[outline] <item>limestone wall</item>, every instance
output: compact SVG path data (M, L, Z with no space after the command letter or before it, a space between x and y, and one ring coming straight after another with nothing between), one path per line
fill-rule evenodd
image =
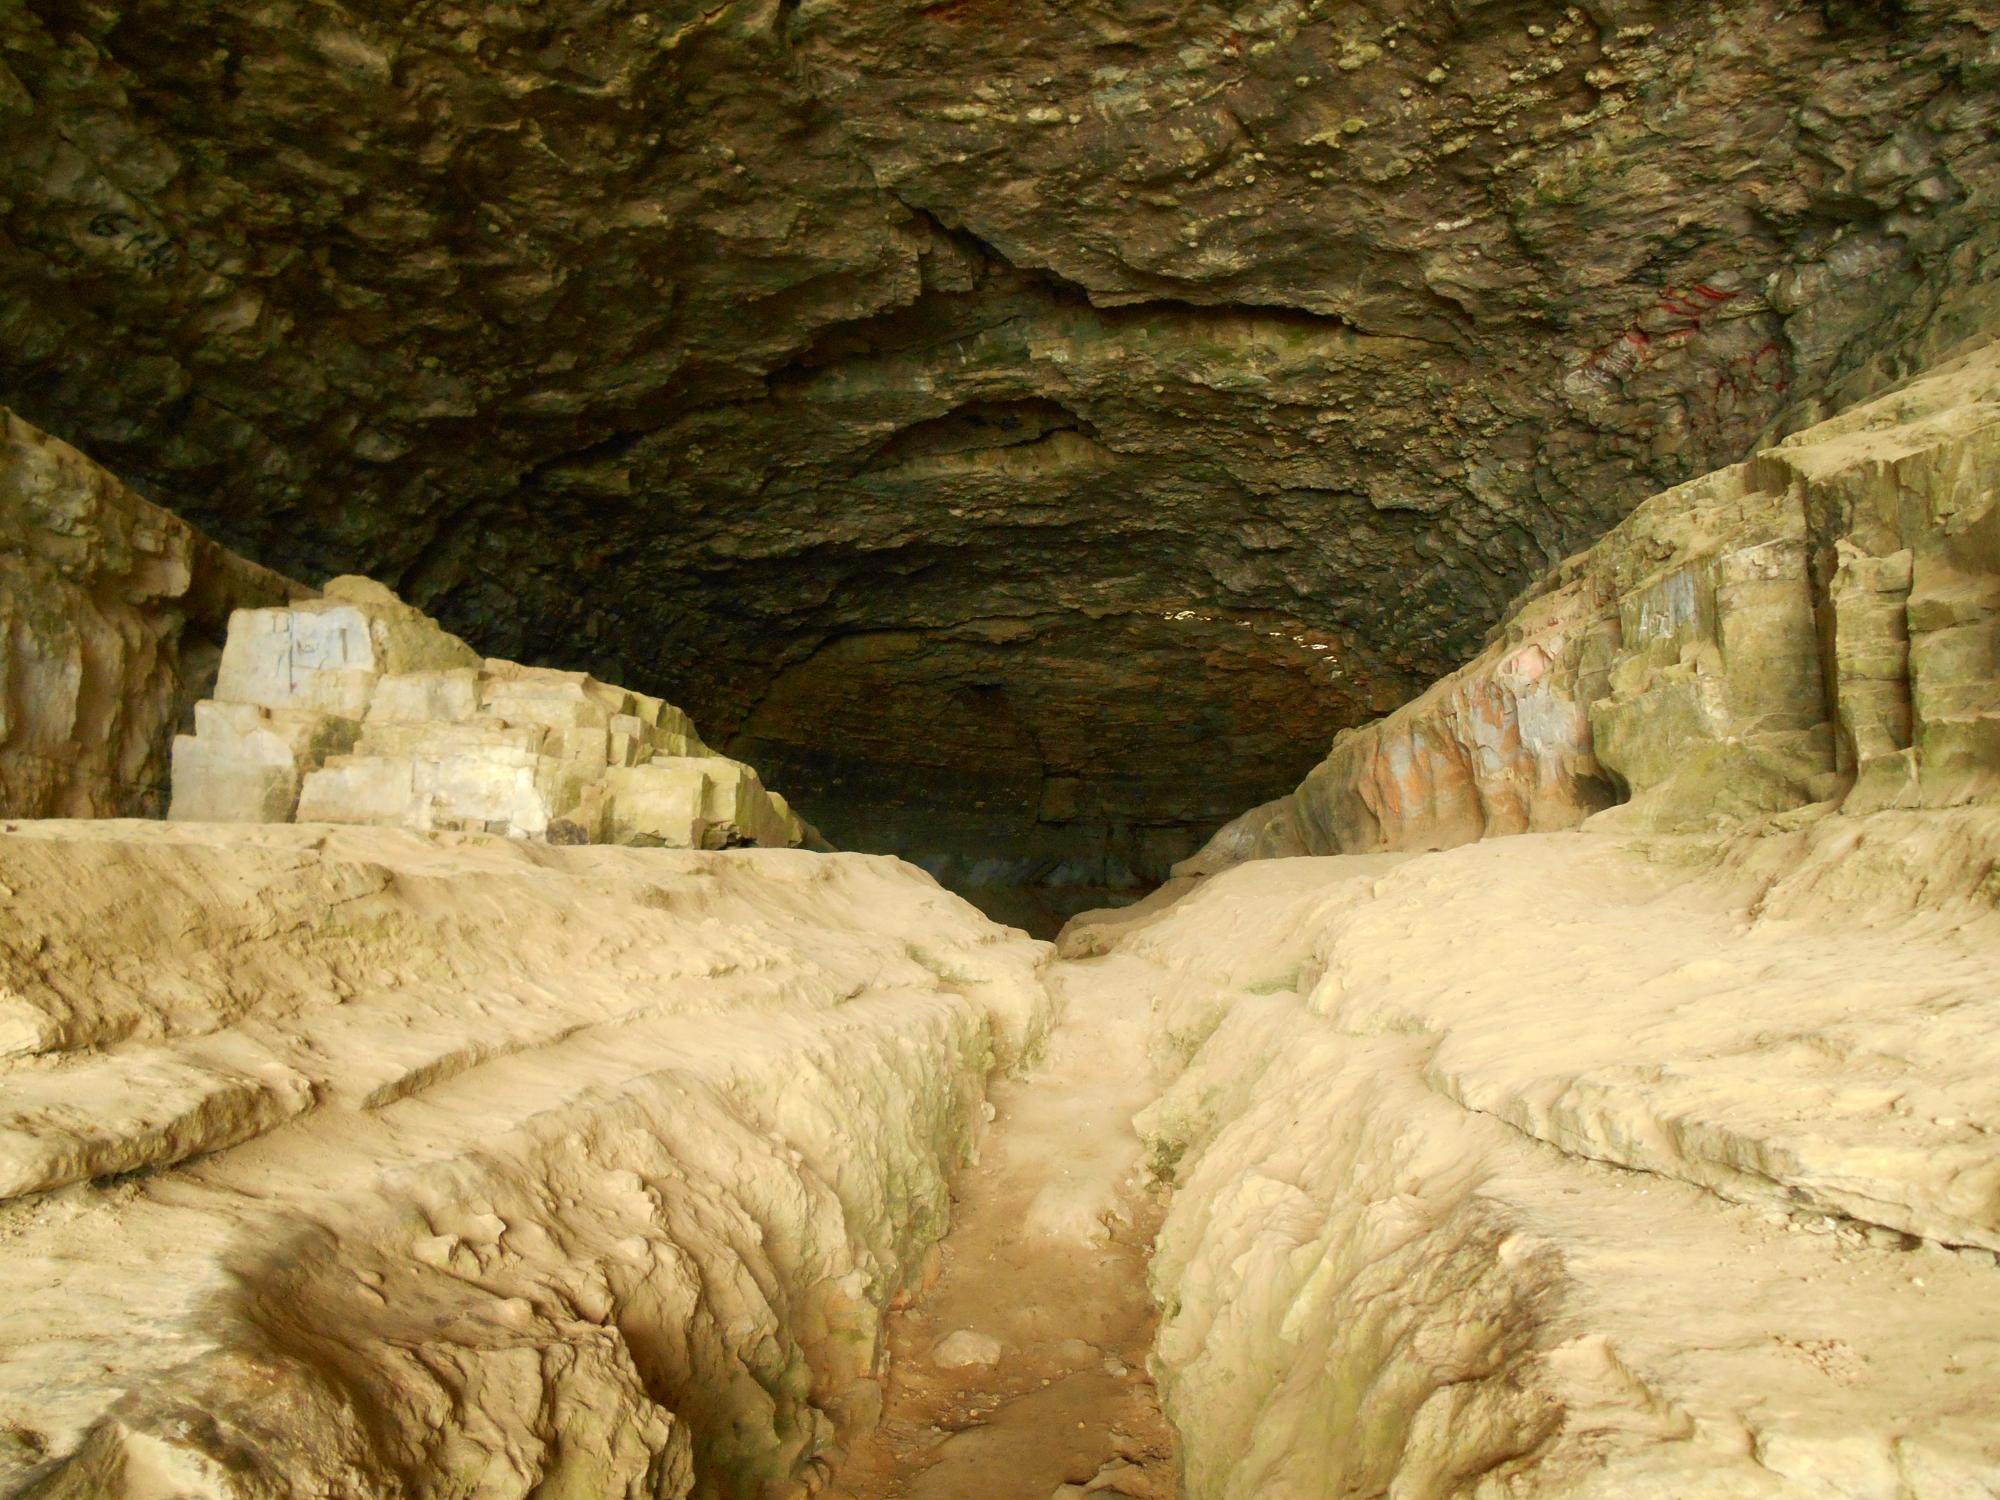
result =
M341 823L494 833L560 843L612 843L697 848L750 844L792 846L808 840L809 830L748 766L709 751L684 713L665 702L575 673L486 659L369 579L333 579L322 599L239 613L232 619L213 698L195 707L195 733L175 740L172 818L191 821Z
M1252 856L1445 848L1487 836L1566 828L1622 803L1607 817L1626 828L1689 829L1839 798L1852 810L1951 805L1986 798L2000 781L2000 507L1990 475L2000 470L2000 349L1989 345L1738 464L1652 498L1594 547L1564 563L1520 603L1480 656L1395 713L1337 737L1330 753L1294 793L1236 820L1183 870L1203 874Z
M235 556L71 448L0 408L0 817L151 817L169 811L178 820L313 821L489 831L536 839L717 848L742 843L786 846L821 841L749 767L709 750L679 708L587 676L486 659L381 586L359 578L334 579L324 595Z
M0 817L157 815L167 804L168 746L189 703L206 692L213 681L226 622L234 608L278 604L310 591L234 555L169 513L151 504L81 454L0 407Z

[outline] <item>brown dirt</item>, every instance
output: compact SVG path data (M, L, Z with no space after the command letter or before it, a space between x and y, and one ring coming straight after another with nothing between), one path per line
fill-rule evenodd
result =
M842 1500L1045 1500L1056 1494L1167 1500L1177 1492L1173 1440L1145 1366L1157 1319L1146 1286L1146 1261L1164 1204L1146 1178L1130 1117L1150 1094L1143 1054L1144 1014L1124 992L1083 969L1057 970L1069 1011L1041 1066L993 1091L997 1113L979 1161L955 1185L954 1222L927 1290L892 1320L890 1373L884 1420L836 1474L832 1494ZM942 1340L962 1330L997 1339L1002 1352L994 1365L941 1369L932 1354Z

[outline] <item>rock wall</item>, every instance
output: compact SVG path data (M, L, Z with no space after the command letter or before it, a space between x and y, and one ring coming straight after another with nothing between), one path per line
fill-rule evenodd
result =
M574 848L382 829L48 821L0 827L0 1457L0 1493L50 1500L312 1496L802 1497L820 1489L834 1448L880 1412L883 1309L922 1280L948 1212L947 1175L977 1146L986 1076L1034 1052L1050 1020L1041 946L994 925L905 865L863 856Z
M169 744L190 706L214 681L226 622L235 608L277 604L306 594L304 587L236 557L182 521L145 500L79 453L0 407L0 817L104 817L158 815L167 803Z
M195 733L174 740L172 818L191 821L312 822L483 832L569 844L610 843L695 848L822 842L748 766L710 752L680 709L581 674L485 659L371 580L345 576L329 582L323 598L233 615L212 699L195 705Z
M1432 854L1262 860L1217 875L1175 903L1100 930L1093 945L1151 1016L1166 1092L1137 1121L1156 1170L1177 1186L1150 1272L1164 1321L1152 1367L1181 1436L1189 1500L1313 1500L1343 1495L1782 1499L1874 1495L1943 1500L2000 1486L2000 1165L1988 1128L2000 1107L2000 1034L1991 1022L2000 818L1988 807L1802 818L1760 835L1529 835Z
M1989 476L2000 468L2000 347L1987 345L1732 467L1654 497L1588 551L1562 564L1521 602L1481 654L1392 715L1336 737L1331 752L1294 793L1231 824L1183 871L1203 874L1258 855L1431 849L1494 835L1566 828L1593 816L1630 828L1692 828L1839 799L1853 810L1954 805L1990 797L2000 784L2000 508Z

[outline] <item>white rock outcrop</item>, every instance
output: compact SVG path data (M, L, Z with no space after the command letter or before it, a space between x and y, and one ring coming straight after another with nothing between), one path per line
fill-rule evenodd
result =
M792 847L813 837L780 796L764 789L754 769L708 750L684 713L661 700L598 681L588 675L485 659L377 583L347 576L328 583L324 597L279 608L240 611L232 618L213 698L195 707L195 733L174 741L172 818L185 821L349 823L427 830L479 831L561 843L607 843L711 849L741 844Z
M909 866L870 856L574 848L387 829L40 822L0 833L0 1493L49 1500L160 1497L794 1496L818 1489L835 1448L880 1409L881 1310L918 1280L948 1214L947 1174L976 1147L988 1074L1036 1049L1050 1021L1044 946L992 924Z

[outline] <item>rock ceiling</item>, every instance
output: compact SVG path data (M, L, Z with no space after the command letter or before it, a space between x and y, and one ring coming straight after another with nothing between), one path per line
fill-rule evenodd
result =
M258 561L308 577L361 569L387 581L488 652L587 667L672 697L844 842L957 860L959 879L1150 873L1228 815L1292 785L1338 728L1387 709L1473 651L1515 590L1654 491L1720 464L1951 330L1940 310L1990 275L2000 99L2000 3L1268 3L1235 7L1182 0L781 0L701 6L608 1L14 0L0 14L0 396Z

